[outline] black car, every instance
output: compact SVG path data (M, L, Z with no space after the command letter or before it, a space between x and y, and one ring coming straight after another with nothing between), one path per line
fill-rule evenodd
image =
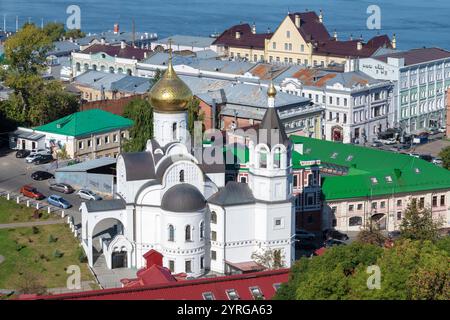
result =
M335 239L345 241L349 239L348 235L340 232L336 230L330 229L328 229L324 231L324 238L327 239Z
M393 239L397 239L401 236L401 232L399 231L392 231L388 232L388 238Z
M32 163L36 164L36 165L49 163L53 161L54 160L52 155L44 154L40 154L34 159L33 159Z
M431 162L433 159L434 158L430 155L426 154L422 154L418 156L420 157L419 158L426 161Z
M50 173L45 171L35 171L31 176L32 179L42 181L40 180L45 180L49 179L54 178L53 174Z
M29 154L30 156L30 151L28 150L22 149L17 151L15 156L17 157L15 158L24 158L28 156Z
M334 246L346 245L346 243L342 241L334 239L330 239L324 242L324 247L328 248Z

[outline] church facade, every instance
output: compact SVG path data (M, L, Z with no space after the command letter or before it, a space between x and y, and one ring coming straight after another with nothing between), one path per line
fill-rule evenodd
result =
M222 274L260 270L261 266L254 261L254 254L263 253L270 250L280 266L290 267L294 259L295 210L294 181L292 162L293 146L285 132L275 108L276 91L272 83L268 91L268 108L259 128L268 133L265 138L261 136L248 144L248 159L243 165L246 169L245 182L226 181L227 164L223 163L206 164L195 156L187 131L188 121L187 105L192 97L191 91L176 74L170 61L168 68L160 80L154 85L149 93L149 100L153 108L154 138L148 141L146 151L120 154L117 161L117 188L114 200L84 202L81 207L82 215L82 245L88 257L89 264L93 266L98 255L103 254L109 268L121 267L138 268L145 267L144 254L153 248L164 256L163 265L175 274L183 273L191 277L199 277L210 271ZM96 232L100 222L113 219L118 225L110 232Z

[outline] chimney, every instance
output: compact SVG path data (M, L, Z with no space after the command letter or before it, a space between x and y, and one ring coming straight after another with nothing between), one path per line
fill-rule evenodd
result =
M105 42L105 38L101 38L101 44L104 45L105 45L106 41Z
M358 51L362 50L363 46L363 44L361 40L360 39L357 43L357 49Z
M267 29L267 34L270 34L271 32L271 30L269 26Z
M240 31L236 31L235 36L236 39L240 39L241 35L241 32Z
M148 57L148 53L146 50L144 53L144 58L147 59Z
M256 26L255 22L253 22L252 29L252 33L255 34L256 34Z
M336 29L335 28L333 36L336 41L338 40L338 37Z
M300 28L301 24L301 19L300 15L296 14L295 17L295 24L297 28Z
M116 23L114 25L114 34L119 34L119 25L120 24Z
M123 39L120 44L121 48L121 49L125 49L126 47L126 43Z
M351 33L350 37L350 41L354 40L353 39L353 35Z
M392 40L391 43L393 49L397 49L396 36L396 34L393 34Z
M319 19L320 23L323 23L323 11L324 10L320 9Z

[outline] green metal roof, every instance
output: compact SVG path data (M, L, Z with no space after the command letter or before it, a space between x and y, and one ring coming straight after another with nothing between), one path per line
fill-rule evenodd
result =
M91 109L93 110L80 111L54 121L45 125L34 128L35 130L45 132L76 137L115 130L123 128L127 128L133 126L133 121L129 119L98 109Z
M307 156L321 160L322 164L327 163L348 168L348 174L341 176L324 176L322 184L322 191L326 200L331 200L364 197L387 195L395 193L409 193L427 190L446 189L450 188L450 171L420 159L407 155L364 147L296 136L290 136L292 142L303 144L303 151Z

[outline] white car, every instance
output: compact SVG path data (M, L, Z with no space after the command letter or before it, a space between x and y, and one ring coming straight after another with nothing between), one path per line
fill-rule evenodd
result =
M440 127L442 128L438 128L438 132L443 133L447 132L446 131L446 128L444 127Z
M391 145L396 144L396 140L392 138L388 139L381 139L378 141L386 145Z
M88 200L92 200L97 201L95 200L100 200L102 199L100 196L93 192L89 190L85 189L80 189L77 193L77 194L81 199Z
M438 158L436 158L432 160L432 163L436 165L442 165L443 163L442 159Z
M35 158L40 157L40 154L38 153L35 153L31 154L25 158L25 161L28 163L32 163Z
M30 151L30 155L39 154L51 154L51 151L47 149L33 149Z

